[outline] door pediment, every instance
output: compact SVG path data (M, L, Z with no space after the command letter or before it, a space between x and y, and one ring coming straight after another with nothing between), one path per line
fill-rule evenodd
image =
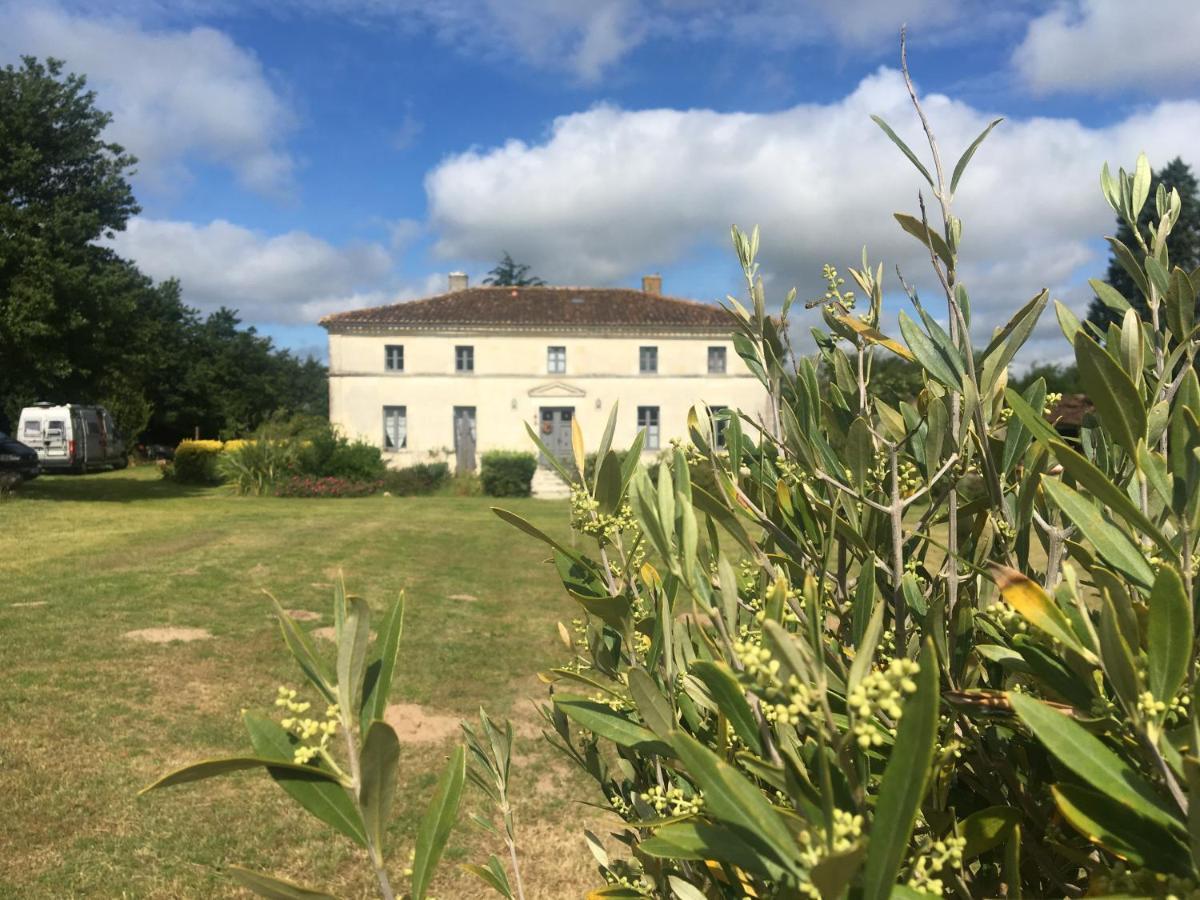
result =
M561 398L565 397L578 398L586 396L586 392L582 389L564 382L558 381L539 385L529 390L528 396L540 398L553 397Z

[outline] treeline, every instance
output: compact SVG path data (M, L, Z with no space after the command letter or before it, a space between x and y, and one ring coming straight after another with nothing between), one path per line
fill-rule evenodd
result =
M120 230L139 210L128 180L136 160L119 146L101 138L110 116L97 108L83 76L63 74L62 62L25 57L21 65L0 69L0 430L10 431L22 407L36 401L104 403L129 439L171 443L198 430L205 436L231 436L253 429L275 411L327 414L327 374L324 366L275 347L270 339L242 326L236 313L224 308L205 317L183 303L178 281L155 282L99 242Z

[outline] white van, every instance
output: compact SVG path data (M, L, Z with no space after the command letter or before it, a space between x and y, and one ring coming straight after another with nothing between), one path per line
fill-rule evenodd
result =
M104 407L78 404L54 405L42 402L21 411L16 438L37 451L42 472L66 471L79 473L104 468L124 469L128 463L124 440L118 433L110 415Z

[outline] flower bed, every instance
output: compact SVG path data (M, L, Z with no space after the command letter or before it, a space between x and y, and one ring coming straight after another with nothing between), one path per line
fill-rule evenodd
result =
M324 497L329 498L366 496L378 492L382 486L382 481L354 481L337 477L293 476L276 483L275 495L281 497Z

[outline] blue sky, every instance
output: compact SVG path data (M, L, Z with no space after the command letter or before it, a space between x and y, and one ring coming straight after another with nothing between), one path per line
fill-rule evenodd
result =
M1196 166L1200 116L1200 4L1184 0L1143 4L1133 19L1124 0L935 3L930 0L758 0L734 5L700 0L303 0L287 4L228 0L117 0L107 4L0 3L0 55L55 55L89 77L102 106L114 112L111 134L142 160L134 183L144 211L114 243L154 278L180 276L187 301L207 311L223 303L297 352L324 353L320 314L436 293L450 270L462 269L478 280L506 249L552 283L633 285L644 272L662 271L668 293L712 300L740 287L728 241L728 224L763 224L763 266L774 298L795 284L802 299L822 293L821 263L855 264L862 249L925 285L919 250L891 221L892 211L915 209L919 178L868 120L883 114L916 147L920 133L897 71L897 30L907 20L913 72L950 162L994 114L1008 118L979 153L955 203L965 226L963 268L982 337L1043 286L1079 310L1089 299L1085 279L1104 270L1101 236L1113 227L1096 185L1101 162L1129 166L1140 149L1158 166L1177 154ZM1033 357L1060 358L1064 350L1048 317L1030 349Z

